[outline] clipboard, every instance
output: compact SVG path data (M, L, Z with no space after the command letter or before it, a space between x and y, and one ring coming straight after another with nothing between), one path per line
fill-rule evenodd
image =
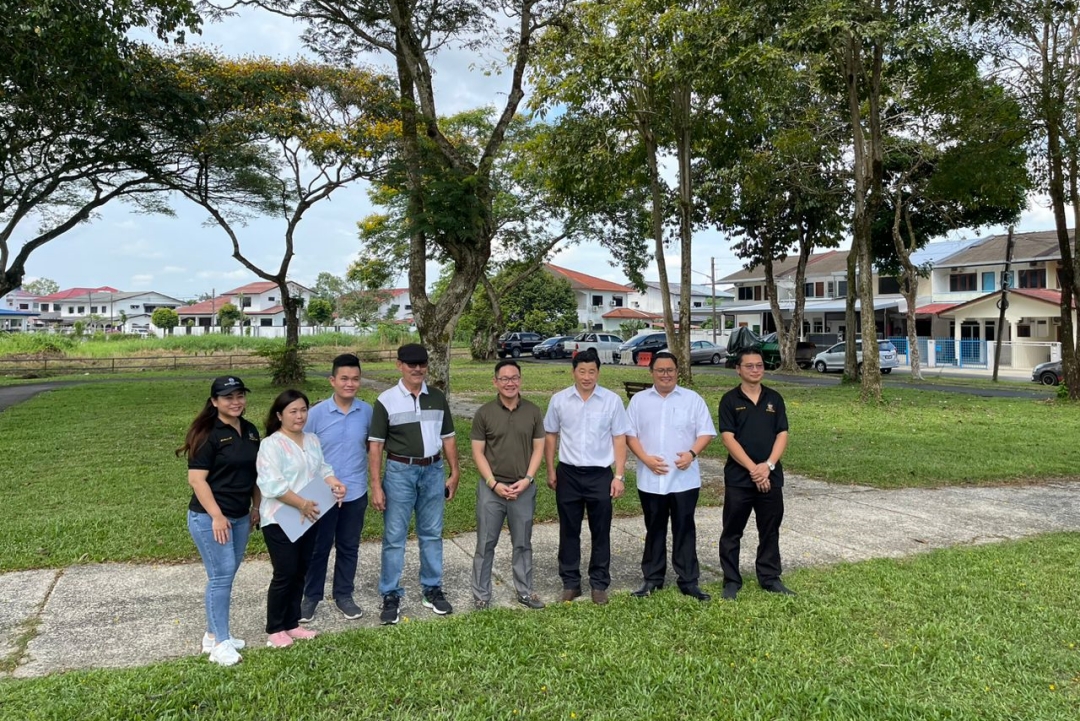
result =
M275 513L275 520L290 541L294 542L310 530L315 524L304 519L300 514L300 510L284 503L281 508ZM304 499L314 501L320 510L320 518L333 505L337 503L330 486L324 479L314 479L301 489L295 492Z

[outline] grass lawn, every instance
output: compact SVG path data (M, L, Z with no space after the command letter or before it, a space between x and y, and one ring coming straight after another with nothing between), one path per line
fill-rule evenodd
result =
M1080 556L1080 534L1058 534L1017 542L946 550L901 560L883 560L801 571L786 578L801 594L794 598L773 597L748 586L737 602L700 604L669 589L644 601L618 594L606 608L585 602L557 605L540 612L499 610L325 636L285 650L248 649L240 666L225 670L196 657L136 669L76 672L32 680L0 682L0 716L16 719L455 719L827 719L831 721L913 719L1070 721L1080 715L1080 616L1075 612L1080 583L1076 574L1063 572L1062 559Z
M0 571L40 567L58 567L81 561L187 560L196 556L183 520L188 496L185 462L172 454L207 394L207 381L161 377L149 381L97 383L58 389L0 413L0 494L15 512L0 516ZM1018 399L992 399L906 389L888 389L881 407L858 404L856 388L779 386L787 399L793 432L784 463L789 471L840 483L861 483L883 487L972 483L1010 483L1042 478L1074 476L1080 461L1080 414L1069 404ZM463 475L458 498L448 506L445 525L448 535L474 529L474 495L478 478L469 453L469 421L457 420ZM526 395L544 407L551 393L570 384L569 364L528 364L524 370ZM492 398L491 364L455 363L453 381L454 396L479 403ZM275 390L254 372L242 376L253 389L248 414L260 427ZM713 409L734 380L733 374L697 375L697 385ZM645 377L641 368L604 367L601 382L621 391L621 381ZM538 497L538 519L555 519L554 495L543 487ZM617 514L640 513L631 476L627 495L615 503ZM389 363L365 365L365 375L393 382L397 376ZM714 477L704 485L702 504L717 504L722 496L721 482ZM313 374L306 390L313 399L328 395L326 381ZM364 537L381 536L381 515L369 514ZM725 457L718 440L705 456ZM254 536L251 551L262 552L260 536ZM376 393L366 390L361 395L372 402Z

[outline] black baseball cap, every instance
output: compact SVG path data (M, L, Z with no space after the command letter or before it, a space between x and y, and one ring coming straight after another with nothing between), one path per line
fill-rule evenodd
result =
M429 359L427 350L423 345L415 343L411 343L400 346L397 352L397 358L400 362L413 364L422 363L427 363Z
M215 379L212 384L211 389L211 397L223 396L237 391L248 392L250 390L246 387L241 379L235 376L223 376Z

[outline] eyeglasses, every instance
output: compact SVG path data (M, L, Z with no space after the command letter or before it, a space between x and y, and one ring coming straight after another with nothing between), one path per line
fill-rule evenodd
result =
M677 368L654 368L651 372L661 375L672 375L677 373Z
M504 384L515 383L520 382L521 378L520 374L515 376L505 377L496 377L495 380L500 383Z
M764 370L765 367L763 363L750 364L748 363L742 363L741 367L748 370Z
M402 361L407 367L416 369L419 368L428 368L428 362L408 362Z

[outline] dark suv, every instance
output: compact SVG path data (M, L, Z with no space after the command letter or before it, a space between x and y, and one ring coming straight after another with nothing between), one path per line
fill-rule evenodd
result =
M526 353L531 352L534 347L542 342L543 338L540 334L528 332L507 332L500 336L497 343L497 352L500 358L512 357L517 358Z
M613 363L621 363L623 356L629 354L635 366L638 362L639 355L643 352L654 353L668 346L665 332L638 335L622 344L613 354Z

